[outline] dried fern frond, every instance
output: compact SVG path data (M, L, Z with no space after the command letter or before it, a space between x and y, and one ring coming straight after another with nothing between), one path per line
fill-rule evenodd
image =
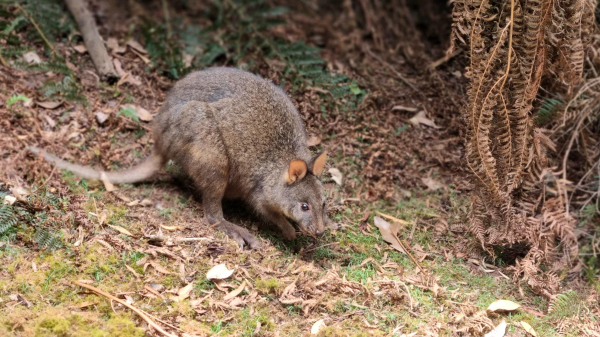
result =
M577 258L577 241L573 230L575 221L567 212L564 188L556 184L554 190L546 186L548 176L552 182L561 180L549 170L549 152L556 152L556 146L540 126L548 124L563 104L563 100L552 98L544 100L536 117L532 112L542 80L568 96L583 77L585 53L589 48L595 28L593 18L596 3L592 0L569 0L565 1L537 0L520 1L516 0L456 0L453 4L453 46L460 45L469 52L470 64L466 74L470 81L467 93L468 101L463 114L466 123L466 162L478 187L472 205L470 230L486 251L491 252L503 247L521 247L525 249L514 267L515 274L525 280L538 292L550 298L558 289L557 273L569 267L571 260ZM547 272L542 272L541 266L549 267Z

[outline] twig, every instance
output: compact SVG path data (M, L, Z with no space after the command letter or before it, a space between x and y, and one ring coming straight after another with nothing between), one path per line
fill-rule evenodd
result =
M416 87L405 78L402 74L392 67L392 66L370 50L370 49L367 45L364 49L369 55L385 66L391 71L403 82L415 91L418 91Z
M26 19L32 23L32 24L36 29L43 40L46 44L51 50L52 51L53 59L56 55L56 51L52 44L51 44L42 31L37 23L20 4L17 4L17 9L22 12Z
M175 241L180 242L194 242L201 241L210 240L209 238L199 237L193 237L191 238L176 238Z
M420 264L413 256L396 234L392 232L392 234L398 242L402 248L411 259L423 273L427 275L429 274Z
M159 332L166 336L171 337L176 337L176 336L167 332L160 326L153 321L150 317L140 310L124 301L105 292L99 289L81 282L77 281L72 281L72 283L81 287L85 288L105 297L113 301L115 301L127 307L133 311L137 314L143 319L152 327Z
M88 9L84 0L65 0L66 3L69 10L73 16L83 37L85 45L99 74L100 78L106 80L110 83L114 83L119 77L117 74L112 61L107 52L103 42L99 34L94 18Z
M3 66L7 66L5 59L3 57L1 51L0 54L0 62Z
M437 60L431 63L429 66L430 69L434 69L443 64L447 62L464 51L460 48L456 48L452 53L448 54Z

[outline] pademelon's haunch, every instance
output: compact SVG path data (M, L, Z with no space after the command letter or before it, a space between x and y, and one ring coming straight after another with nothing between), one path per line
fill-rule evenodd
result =
M170 159L179 164L192 179L201 193L205 216L208 222L226 233L241 245L247 244L254 249L260 246L259 241L245 229L223 219L222 198L241 198L266 219L277 225L288 240L296 237L296 231L288 219L297 223L301 231L310 235L321 235L327 222L324 197L318 176L322 173L326 158L326 153L312 157L307 145L306 134L302 119L292 102L282 90L270 82L248 72L231 68L210 68L205 70L194 72L177 82L169 93L155 120L153 135L155 141L153 153L141 164L128 170L116 172L105 172L107 179L114 183L132 183L148 180ZM30 151L38 153L58 167L72 171L76 175L89 179L99 179L102 172L64 161L37 148L31 147Z

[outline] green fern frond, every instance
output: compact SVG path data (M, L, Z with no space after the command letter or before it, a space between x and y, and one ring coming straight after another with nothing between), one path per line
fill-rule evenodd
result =
M43 62L35 64L28 64L24 62L20 61L19 62L15 62L14 67L32 71L50 72L61 73L61 74L70 75L72 72L65 62L59 61Z
M62 246L62 241L59 234L46 228L37 228L33 236L33 241L37 243L40 249L46 249L52 251Z
M2 30L2 35L7 35L13 32L18 25L22 22L26 21L24 16L22 15L20 15L10 21Z
M65 76L61 81L53 82L47 82L38 90L42 91L43 95L50 98L61 98L68 101L73 101L83 103L87 103L85 96L81 92L81 88L79 84L70 76Z
M563 318L572 317L583 311L585 308L585 303L577 292L570 290L565 293L557 295L555 300L551 302L549 309L549 313L552 317L557 318Z
M1 49L0 50L0 54L7 57L19 56L26 52L27 48L23 46L17 46L7 45L9 46L5 46Z
M18 221L18 217L17 213L13 207L8 205L3 205L0 208L0 238L2 238L8 231L16 226Z
M16 94L12 96L6 101L6 106L9 107L14 104L20 101L26 102L31 101L31 99L24 95L18 94Z
M551 122L556 114L564 103L563 101L558 99L552 98L547 98L542 101L537 113L535 117L534 116L534 121L538 126L542 126Z

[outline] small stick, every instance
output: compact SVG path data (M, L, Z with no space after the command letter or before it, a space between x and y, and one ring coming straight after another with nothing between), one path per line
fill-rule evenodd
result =
M89 53L101 79L106 80L110 83L114 82L119 77L117 74L112 61L108 54L97 28L94 18L88 9L85 0L65 0L66 5L73 16L82 35L86 47Z
M115 301L127 307L133 311L137 314L143 319L152 327L164 335L170 337L176 337L176 336L167 332L161 327L153 321L145 313L133 306L124 301L90 285L88 285L79 281L72 281L72 283L81 287L85 288L105 297L113 301Z
M460 54L463 50L459 48L457 48L451 53L446 55L439 59L431 63L429 66L430 69L434 69L443 64L447 62L454 57Z

